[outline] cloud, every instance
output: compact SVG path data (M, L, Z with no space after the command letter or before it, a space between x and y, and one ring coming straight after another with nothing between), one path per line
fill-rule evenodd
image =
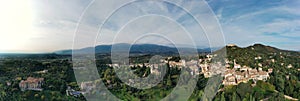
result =
M298 40L299 40L299 27L300 29L299 23L300 13L296 11L300 9L297 5L300 5L299 1L287 0L278 0L273 2L269 2L261 0L248 0L244 1L236 0L212 0L208 3L217 14L222 26L226 39L227 43L235 43L242 46L247 46L258 42L267 44L271 44L275 46L280 48L287 49L299 50L299 48L285 43L290 43L294 45L297 43L300 44ZM284 43L286 44L279 44Z
M33 33L30 35L28 43L23 46L31 48L23 48L18 50L26 50L30 52L50 52L56 50L72 48L74 35L75 31L78 31L76 36L90 42L86 42L78 43L77 48L87 47L97 44L110 44L113 38L122 27L127 28L118 36L124 38L119 42L129 42L125 39L136 38L143 32L156 32L163 31L163 34L170 37L181 44L190 44L188 38L183 39L184 35L182 29L176 28L180 25L187 30L197 46L209 46L209 40L213 46L222 44L222 40L212 40L219 39L223 37L218 29L220 24L223 30L226 41L226 43L235 43L242 46L247 46L254 43L259 42L270 44L286 49L292 49L299 50L300 48L292 45L300 44L299 40L300 21L299 0L276 0L271 2L263 0L206 0L213 12L209 9L205 8L206 4L195 0L174 0L175 5L166 2L152 1L138 1L124 5L128 2L124 0L74 0L70 1L54 0L46 1L34 1L33 4L34 17L33 22ZM169 44L163 39L156 39L152 37L141 41L141 43L154 42ZM144 17L141 19L135 19L144 15L162 15L166 17L157 18L157 16L151 17ZM100 33L100 26L107 20ZM179 5L185 6L184 10L177 5ZM165 18L167 17L173 20L167 21ZM174 25L172 21L176 21L178 25ZM141 33L139 34L129 31L136 31ZM194 18L198 18L199 24ZM156 25L158 26L150 26L146 24ZM143 23L132 21L136 20ZM96 39L97 34L99 34L98 38ZM130 26L124 27L127 24ZM128 23L130 20L132 23ZM95 39L96 43L93 42ZM184 11L189 10L189 12ZM110 11L115 11L114 13ZM291 45L286 44L291 43Z
M274 21L274 22L259 26L259 31L262 32L267 33L265 34L272 33L279 33L276 35L280 35L290 37L294 37L299 38L300 36L299 34L300 30L300 20L282 20L281 19Z
M169 18L178 22L176 24L180 25L186 29L191 35L190 35L198 46L209 46L207 37L201 27L193 17L197 17L200 18L200 24L203 24L206 29L210 31L210 36L216 36L217 30L213 28L212 22L206 21L207 18L213 17L212 13L208 11L210 9L204 9L203 6L196 7L194 4L199 4L204 5L198 2L190 3L192 2L179 2L175 5L170 3L165 2L151 1L145 2L137 2L126 5L120 8L113 13L112 14L104 25L104 29L108 29L110 30L117 31L121 28L125 26L129 22L139 17L146 15L161 15ZM134 31L139 30L136 32L122 32L122 34L119 34L124 40L120 42L126 42L125 40L129 37L138 37L139 35L133 33L141 32L145 32L149 30L149 29L154 32L158 32L162 29L166 29L168 30L165 34L176 36L180 34L179 28L164 28L159 25L164 25L168 27L167 23L158 21L160 19L151 19L151 17L144 18L145 23L155 25L154 28L147 28L146 24L141 24L140 26L132 27L124 27ZM184 42L180 44L191 44L185 41L190 41L181 38L183 37L176 37L178 38L173 40ZM188 14L191 13L198 14L198 11L203 12L203 14L198 15ZM177 5L188 6L184 10ZM105 36L110 36L105 33L100 32L100 38L103 33ZM117 33L110 33L112 37ZM149 44L154 41L148 40ZM185 12L189 9L192 12ZM111 42L99 42L102 43L109 43ZM138 28L142 26L144 28ZM213 45L217 46L217 43ZM211 21L216 21L215 19ZM213 22L214 24L218 22ZM107 39L106 37L102 39ZM169 42L165 44L170 44ZM192 6L189 4L193 4ZM103 40L98 39L101 41ZM148 23L147 22L152 22Z

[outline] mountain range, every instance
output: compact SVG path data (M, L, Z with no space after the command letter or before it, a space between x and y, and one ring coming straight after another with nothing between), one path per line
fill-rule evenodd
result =
M78 53L82 53L82 54L91 52L95 51L96 54L110 54L113 47L118 52L127 52L127 49L130 49L129 53L144 54L151 54L153 53L158 54L156 53L163 54L178 54L178 50L182 50L184 52L190 52L196 49L192 48L182 47L177 48L174 46L168 46L153 44L133 44L133 45L125 43L117 43L119 44L105 45L99 45L95 47L87 47L85 48L72 50L72 49L65 50L61 50L53 52L54 54L61 55L71 55L72 53L72 51ZM284 50L274 47L261 44L254 44L254 45L242 48L235 45L233 46L226 46L226 49L228 54L235 53L238 51L232 49L236 49L246 52L244 51L254 52L260 54L278 53L280 52L294 54L299 54L299 52L297 51ZM223 48L218 47L214 47L212 48L197 48L198 53L210 53L216 51ZM224 46L223 49L225 48Z
M130 46L130 53L133 55L154 54L172 55L176 55L178 54L178 50L182 50L186 52L190 52L191 50L195 50L195 49L182 47L177 48L173 46L168 46L152 44L132 44L134 45L123 43L118 43L120 44L106 45L99 45L94 48L93 47L89 47L85 48L72 50L72 49L65 50L61 50L50 53L36 54L32 54L20 53L16 54L10 53L11 54L4 53L0 53L0 57L8 57L6 56L15 57L26 57L31 56L36 57L40 57L44 56L53 57L67 56L72 55L72 52L83 53L87 53L95 51L96 54L110 54L111 52L112 47L115 47L118 52L126 52L126 51ZM294 51L278 49L278 48L261 44L256 44L246 47L239 47L235 45L231 46L227 45L226 47L220 48L208 48L196 49L198 53L205 53L218 52L218 50L222 49L226 49L227 53L227 57L228 56L232 58L240 58L241 61L246 61L247 59L254 58L254 56L265 56L272 53L281 54L281 53L294 58L299 58L300 56L300 52L298 51Z
M178 52L178 50L182 50L184 52L190 52L194 50L196 50L193 48L189 48L181 47L177 48L175 47L167 46L152 44L133 44L133 45L125 43L117 43L119 44L107 45L99 45L94 48L93 47L89 47L80 49L77 49L73 50L73 52L85 54L84 53L94 52L92 51L95 50L95 53L106 54L112 53L111 52L112 48L116 49L119 52L126 52L126 51L129 47L130 51L128 52L132 53L147 54L155 53L166 54L177 54ZM70 48L69 50L65 50L57 51L53 52L56 54L65 55L70 55L72 54L72 50ZM196 49L199 52L197 53L201 53L210 52L219 49L217 48L205 48L201 49Z

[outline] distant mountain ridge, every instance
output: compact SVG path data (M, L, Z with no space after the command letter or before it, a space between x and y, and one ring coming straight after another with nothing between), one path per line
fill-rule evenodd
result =
M191 48L178 48L167 46L152 44L133 44L133 45L125 43L118 43L120 44L106 45L99 45L94 48L93 47L89 47L80 49L73 50L77 53L87 53L92 52L91 50L95 49L95 53L100 53L107 54L111 53L111 49L114 47L115 48L117 52L123 52L127 50L130 46L130 53L153 53L170 54L174 54L178 53L178 50L182 50L185 52L190 52L195 49ZM66 50L56 51L53 53L63 55L68 55L72 54L72 50L70 49L71 50ZM202 49L196 49L199 52L197 53L210 52L212 51L210 50L214 50L217 48L204 48Z
M151 53L171 54L177 54L179 49L188 52L195 49L191 48L185 48L181 47L177 48L176 47L160 45L152 44L133 44L133 45L125 43L117 43L119 44L107 45L99 45L94 48L93 47L89 47L80 49L75 49L74 51L78 53L88 53L92 50L94 49L96 54L99 53L107 54L111 53L112 46L114 46L117 51L118 52L122 52L126 51L129 46L130 48L130 53L142 53L140 54L146 53L144 54ZM254 53L258 55L261 54L278 53L283 52L281 53L296 54L300 54L300 52L296 51L284 50L270 46L265 45L261 44L256 44L246 47L243 48L233 44L231 44L226 46L227 54L228 55L234 55L237 53L244 54L246 51L251 53L256 52ZM215 51L217 52L220 48L207 48L199 49L200 48L196 49L198 52L199 53L210 53L211 51ZM60 55L70 55L72 54L72 50L70 49L68 50L55 51L54 53ZM223 49L226 47L221 48Z

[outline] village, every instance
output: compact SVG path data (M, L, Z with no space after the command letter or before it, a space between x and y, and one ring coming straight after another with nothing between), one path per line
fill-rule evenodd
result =
M158 74L156 75L160 74L159 67L160 66L165 64L168 63L171 68L174 67L183 68L185 67L190 69L191 70L190 74L192 75L196 75L203 74L205 78L208 78L214 75L221 74L224 78L222 82L224 86L229 85L238 85L238 84L243 82L245 83L249 81L250 80L256 81L260 80L265 81L270 77L269 74L273 72L273 68L268 68L267 71L263 71L261 64L258 64L261 66L253 68L252 68L248 66L242 66L239 64L237 64L235 60L230 62L227 58L225 61L225 66L220 62L212 63L213 57L217 55L212 55L208 54L205 59L193 60L188 61L184 60L179 60L178 62L174 61L169 61L167 60L173 57L169 57L165 60L160 60L161 63L159 64L139 63L141 64L130 64L129 67L142 67L144 66L151 69L151 73ZM120 65L118 64L107 64L108 66L115 67L120 67ZM258 57L254 59L261 59L261 57ZM233 64L233 67L230 66L230 64Z
M245 83L251 80L255 81L260 80L264 81L268 79L269 78L269 74L274 70L270 67L267 71L263 71L261 67L257 68L251 68L247 66L242 66L236 63L236 61L229 61L226 58L225 65L224 64L223 66L221 62L212 62L213 58L214 57L218 55L214 55L208 54L203 59L193 60L193 59L188 61L183 59L176 62L177 61L171 61L169 60L173 57L167 57L166 59L162 59L161 58L160 63L153 64L149 63L143 63L126 65L126 66L133 67L143 67L150 68L150 70L151 74L155 74L157 75L161 73L159 67L163 65L169 64L170 69L171 68L187 68L191 69L190 74L194 76L198 75L203 74L205 78L208 78L218 74L222 75L224 79L223 79L222 83L224 86L231 85L238 85L238 84L243 82ZM44 78L39 78L29 77L25 80L21 80L19 84L19 88L23 91L28 90L41 91L43 90ZM69 86L66 90L66 94L69 96L73 96L77 97L81 94L87 94L89 93L96 88L96 86L95 82L91 81L86 81L88 82L81 82L80 85L81 90L77 91L70 87ZM117 67L119 68L124 65L116 64L106 64L107 66L112 67ZM34 73L45 73L49 72L46 70L42 70L44 71L38 71ZM76 69L85 69L85 67L79 67L77 68L73 68ZM233 68L231 65L229 64L233 64Z

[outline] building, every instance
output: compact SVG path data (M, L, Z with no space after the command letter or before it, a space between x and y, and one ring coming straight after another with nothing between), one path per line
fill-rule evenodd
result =
M225 79L226 77L231 76L235 74L235 70L231 69L226 69L225 73L224 74Z
M79 97L82 92L79 91L75 91L75 90L68 86L68 89L67 87L66 92L67 96L70 96Z
M288 68L292 68L294 67L290 64L286 67Z
M40 74L44 74L48 72L48 70L41 70L43 71L38 71L34 73Z
M6 84L8 86L12 85L11 84L11 82L7 81Z
M270 74L273 70L272 69L268 69L268 73L267 71L263 71L262 68L256 69L252 69L246 66L241 67L243 68L237 69L235 68L231 69L227 68L223 76L224 76L223 85L236 85L243 82L245 83L249 81L250 80L259 81L257 80L267 81L265 80L269 79L269 72Z
M152 74L159 75L160 73L159 68L158 70L159 66L158 64L153 64L150 68L151 75Z
M80 86L81 90L82 90L82 94L90 93L92 90L96 88L96 86L94 82L90 81L86 82L82 82Z
M199 75L200 73L200 71L198 65L192 65L188 67L191 69L191 73L190 71L191 75Z
M271 69L270 67L268 70L268 73L272 73L273 71L272 67Z
M236 80L237 79L233 76L229 76L224 79L226 80L223 80L223 85L237 85Z
M42 85L44 84L44 78L37 78L29 77L25 80L22 80L19 84L19 86L22 92L23 91L28 90L40 91L44 90L42 89Z
M237 45L233 44L227 44L228 47L235 47Z
M268 79L269 77L269 76L268 72L263 71L259 71L258 74L259 74L257 78L255 79L260 80L264 80L264 81Z
M237 64L235 58L234 61L234 68L236 69L241 68L241 65Z

